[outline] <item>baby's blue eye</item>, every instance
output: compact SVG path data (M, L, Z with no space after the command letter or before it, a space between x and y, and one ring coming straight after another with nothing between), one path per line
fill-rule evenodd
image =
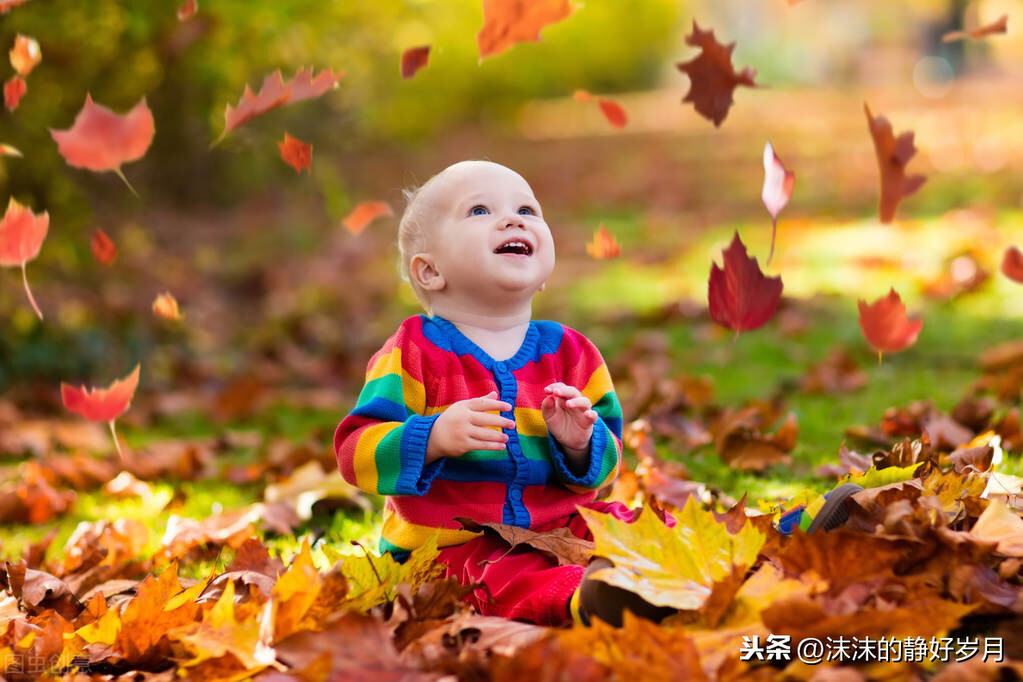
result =
M475 205L470 211L470 215L476 216L477 215L484 215L490 212L484 206L480 205Z
M531 208L527 206L519 207L518 213L526 215L535 215L535 211Z

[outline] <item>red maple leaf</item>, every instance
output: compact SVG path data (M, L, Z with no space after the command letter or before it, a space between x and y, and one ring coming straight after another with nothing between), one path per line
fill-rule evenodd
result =
M869 305L862 299L858 301L859 313L859 321L863 335L868 342L878 353L879 363L883 352L898 352L914 344L922 326L922 320L908 320L906 309L899 296L892 288L887 296L881 298Z
M1018 283L1023 283L1023 253L1015 246L1010 246L1005 250L1001 266L1001 270L1004 275Z
M573 9L569 0L483 0L483 11L484 23L477 36L477 42L481 59L505 51L520 42L530 41L535 42L540 40L540 32L545 26L563 20L572 14Z
M48 230L49 220L48 212L37 215L11 197L5 214L0 224L0 266L21 266L25 291L36 315L42 320L43 316L33 297L28 284L26 272L26 263L37 257Z
M607 232L607 231L602 223L595 234L592 242L586 245L586 250L589 255L595 259L608 259L620 256L621 250L619 243L615 240L614 236Z
M404 51L401 58L400 70L402 78L406 80L412 78L416 72L427 65L430 49L430 45L416 47L410 48Z
M294 168L296 172L300 174L303 168L311 173L310 166L311 162L312 146L306 143L285 133L284 141L278 143L282 160L283 160Z
M780 276L768 277L763 274L755 258L749 257L737 231L731 243L723 253L723 268L713 262L708 285L709 312L713 321L736 331L735 338L742 331L754 330L764 325L774 314L781 297L783 286Z
M343 221L343 226L353 234L357 234L360 232L374 220L380 217L393 215L393 211L388 203L379 201L367 201L357 205L352 211Z
M254 118L280 106L320 96L330 89L336 86L338 80L344 76L343 72L335 73L330 68L322 70L314 79L312 68L300 70L291 81L284 83L279 69L265 78L258 94L254 94L247 84L237 107L227 104L225 111L225 129L221 135L213 144L216 144L231 132Z
M19 104L21 99L27 91L27 85L23 78L16 74L9 78L4 84L4 99L6 108L10 111L16 110Z
M574 97L575 101L586 102L595 101L609 123L616 128L623 128L627 123L627 116L624 108L616 102L609 99L596 97L584 90L575 90Z
M771 245L767 264L769 264L773 256L775 242L777 219L778 214L787 204L791 196L794 183L794 174L786 169L768 141L764 147L763 160L765 174L762 192L762 200L772 218L772 234Z
M716 41L713 30L702 31L693 20L693 33L686 37L686 44L703 49L701 54L689 61L676 63L676 67L690 76L690 89L682 102L692 102L696 111L719 126L726 117L733 102L733 90L740 85L756 87L754 80L756 71L747 66L738 74L734 69L731 59L735 43L724 46Z
M962 39L969 38L979 39L990 35L1007 33L1007 26L1008 14L1001 16L999 19L989 24L967 31L952 31L945 34L941 37L943 42L950 42Z
M71 128L64 130L49 130L61 154L69 165L98 172L113 171L122 179L132 192L137 194L122 172L121 165L143 158L151 143L155 132L154 119L144 97L126 114L120 115L105 107L94 103L88 93L84 105L77 115Z
M916 191L924 184L926 177L922 175L906 176L905 167L916 152L914 144L914 133L910 131L903 132L898 138L894 137L892 126L884 116L873 117L868 105L864 102L864 108L873 142L880 171L880 193L879 210L881 223L888 223L893 219L899 202Z
M127 377L114 381L109 387L87 389L83 384L79 389L62 382L60 386L62 401L67 409L80 415L91 421L106 421L110 426L112 436L119 455L121 451L114 426L114 420L126 411L130 405L139 381L140 366L139 363Z
M117 250L114 244L102 229L96 229L93 234L90 242L91 250L95 260L102 265L108 266L112 264L116 258L117 254Z

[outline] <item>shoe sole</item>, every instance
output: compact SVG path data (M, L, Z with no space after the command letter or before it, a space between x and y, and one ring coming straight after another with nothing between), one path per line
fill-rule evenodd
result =
M830 531L844 524L850 518L846 502L854 494L865 489L861 486L853 483L847 483L836 488L828 494L826 501L806 531L809 535L819 530Z

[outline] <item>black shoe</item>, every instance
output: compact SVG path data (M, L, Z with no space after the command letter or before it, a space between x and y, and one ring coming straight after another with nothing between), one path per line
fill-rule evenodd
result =
M613 566L612 562L603 557L594 557L588 565L579 589L579 615L584 625L590 625L590 617L596 617L615 627L622 627L623 613L626 608L635 615L656 623L677 612L675 608L652 605L633 592L587 577L595 571Z
M852 483L848 483L837 487L825 495L826 501L814 518L807 530L808 535L819 530L830 531L846 523L849 517L847 502L850 497L860 491L865 490L862 486Z

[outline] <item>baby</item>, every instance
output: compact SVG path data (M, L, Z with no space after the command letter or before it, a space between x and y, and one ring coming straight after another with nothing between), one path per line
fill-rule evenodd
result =
M462 529L455 517L514 525L540 532L565 527L579 537L592 538L576 507L581 504L631 522L635 515L622 504L595 502L596 490L616 479L621 457L622 412L600 351L583 335L556 322L531 320L532 298L544 287L556 261L553 237L531 188L519 174L497 163L467 160L444 169L411 194L398 231L402 268L427 314L407 318L370 361L365 384L354 410L339 424L333 441L343 478L365 490L387 496L380 547L400 560L439 531L440 560L463 584L484 583L468 599L480 612L544 624L561 624L575 614L585 621L589 612L614 621L585 602L607 597L604 583L579 589L585 573L582 566L562 566L539 551L511 551L501 541Z

